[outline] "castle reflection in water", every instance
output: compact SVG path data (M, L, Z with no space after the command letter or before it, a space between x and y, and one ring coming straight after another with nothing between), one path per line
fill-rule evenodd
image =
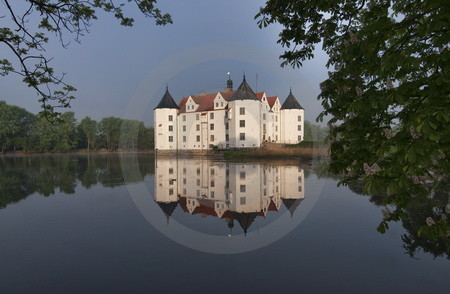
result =
M155 200L163 211L168 221L175 210L180 209L192 215L199 214L203 217L210 216L225 220L231 229L234 225L234 221L238 222L246 234L256 217L265 217L269 211L280 211L283 204L292 216L304 197L304 170L296 166L271 166L254 163L215 162L207 159L187 159L172 157L155 157Z

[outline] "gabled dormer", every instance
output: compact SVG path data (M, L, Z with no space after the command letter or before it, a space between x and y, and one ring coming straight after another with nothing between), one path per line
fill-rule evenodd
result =
M196 110L199 106L196 102L195 104L194 98L193 100L192 96L189 96L186 103L186 112L192 112L196 111Z
M227 105L228 102L225 99L219 92L216 96L213 103L214 103L214 108L215 110L220 109L225 109Z

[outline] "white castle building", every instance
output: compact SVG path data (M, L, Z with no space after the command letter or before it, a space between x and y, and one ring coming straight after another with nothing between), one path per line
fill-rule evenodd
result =
M242 82L236 91L232 90L233 82L229 79L224 91L211 94L200 93L200 95L184 97L177 106L166 86L166 92L154 110L155 144L155 150L203 150L210 149L216 146L220 149L249 148L258 148L264 142L295 144L303 140L304 134L304 110L294 96L291 90L283 105L277 96L267 97L265 92L255 93L246 82L245 75Z
M272 166L250 163L213 162L206 159L201 159L158 156L155 159L155 190L154 194L155 200L162 210L168 221L178 206L186 213L203 217L209 216L225 220L229 226L233 225L233 221L237 220L245 234L256 217L265 217L269 211L276 212L281 210L283 204L292 216L305 196L304 170L296 166Z

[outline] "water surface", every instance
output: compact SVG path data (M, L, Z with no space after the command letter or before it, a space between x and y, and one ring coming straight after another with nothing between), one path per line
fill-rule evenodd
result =
M346 187L336 187L336 180L318 177L308 165L295 163L263 162L232 163L201 158L191 159L187 158L153 157L149 155L62 155L1 158L0 163L0 279L2 293L183 293L204 292L225 293L234 292L283 293L287 291L325 293L332 292L363 293L422 293L445 292L448 288L450 265L445 255L435 257L431 249L416 251L412 259L405 245L405 236L412 235L397 222L383 235L375 231L382 217L381 208L370 202L367 196L356 194Z

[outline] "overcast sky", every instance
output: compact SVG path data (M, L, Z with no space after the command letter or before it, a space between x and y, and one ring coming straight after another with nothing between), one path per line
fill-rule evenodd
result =
M144 18L131 6L130 12L135 18L135 26L123 28L112 15L98 12L99 20L93 23L89 33L82 38L81 44L72 42L68 49L63 49L55 40L48 45L47 55L54 57L52 64L56 72L66 72L66 82L75 86L78 90L70 106L78 119L88 116L97 120L109 116L141 120L148 125L153 125L153 110L164 93L166 82L174 99L178 102L184 97L204 91L211 93L222 89L226 86L227 72L231 72L235 90L240 85L244 71L252 90L266 91L267 95L280 97L282 103L291 89L305 110L306 119L313 122L322 109L317 97L320 82L326 79L327 71L325 66L326 56L318 50L314 60L307 61L301 69L281 68L278 56L285 50L276 42L281 26L273 26L259 30L254 16L265 1L251 1L171 0L157 3L160 9L171 14L174 23L164 26L156 26L153 20ZM0 100L23 107L34 113L40 111L37 94L31 89L22 84L18 76L10 75L0 78ZM0 47L0 57L10 57L5 47ZM2 28L7 21L4 17L0 22Z

